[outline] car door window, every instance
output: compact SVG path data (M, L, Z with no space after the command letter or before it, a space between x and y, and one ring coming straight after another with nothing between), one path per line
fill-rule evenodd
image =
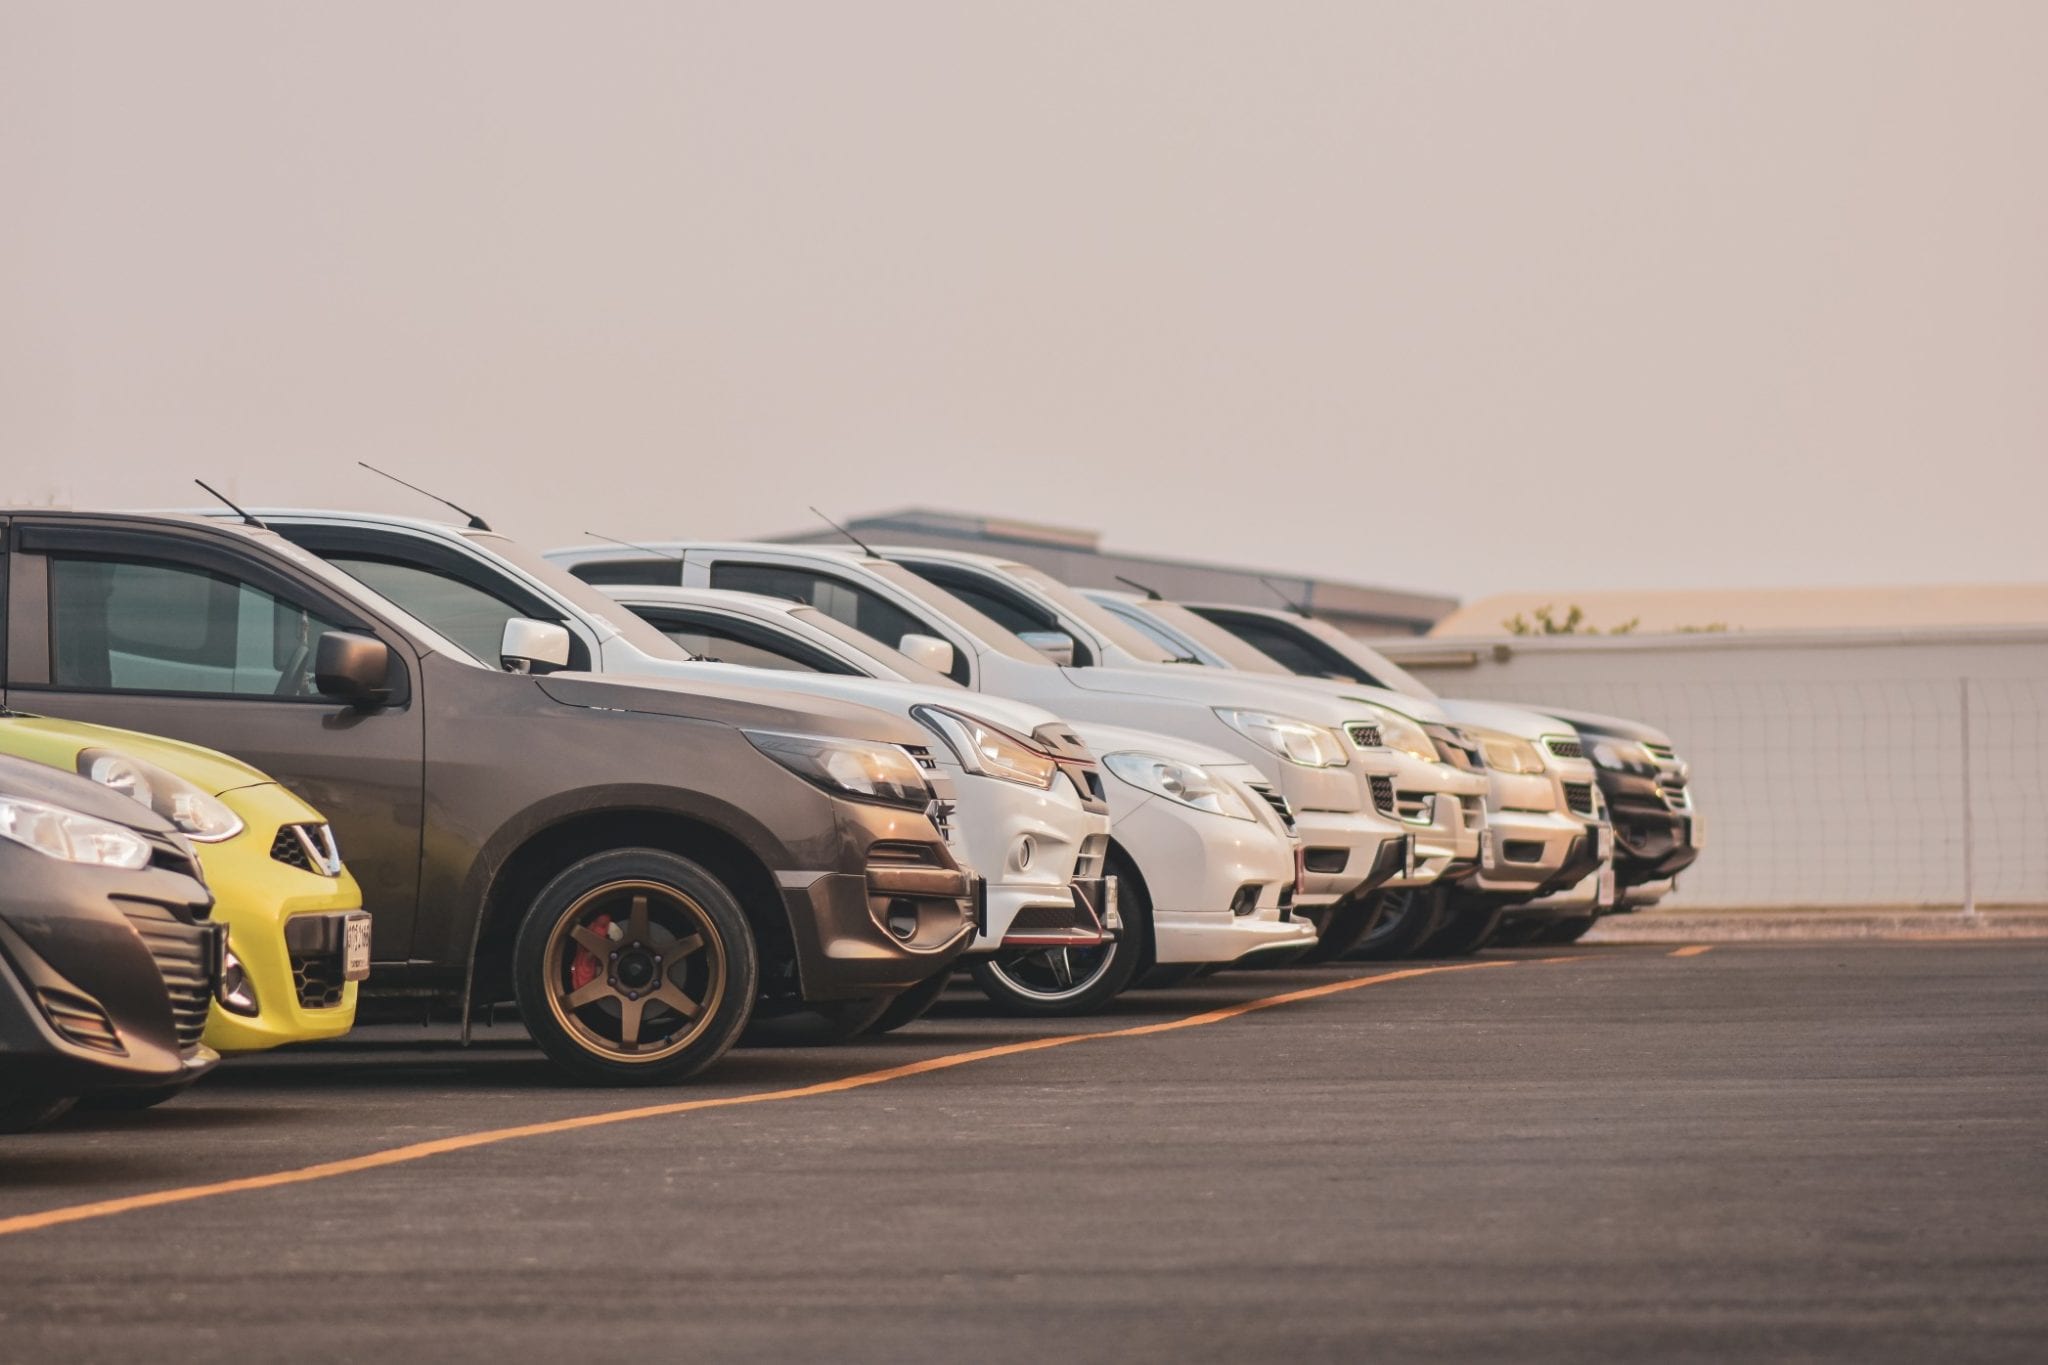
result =
M822 651L762 627L709 614L644 609L639 613L671 640L699 658L730 664L783 671L851 675L855 671Z
M345 628L308 609L223 573L174 563L112 557L53 555L49 561L52 684L58 688L104 691L314 698L313 655L321 633Z
M529 615L516 604L461 579L422 566L375 557L335 553L324 556L330 562L493 668L498 666L506 621Z
M710 587L805 602L837 621L894 647L906 634L940 634L937 630L875 591L833 575L800 567L718 561L711 566ZM970 680L964 651L956 650L951 677L964 684Z
M950 565L917 561L905 563L911 571L965 602L1016 635L1044 632L1063 633L1074 639L1073 663L1079 667L1092 666L1094 659L1087 643L1073 635L1057 616L1024 594L997 585L972 572Z
M1313 677L1328 677L1374 686L1381 684L1329 647L1283 626L1271 624L1257 618L1235 617L1212 617L1232 632L1296 674Z

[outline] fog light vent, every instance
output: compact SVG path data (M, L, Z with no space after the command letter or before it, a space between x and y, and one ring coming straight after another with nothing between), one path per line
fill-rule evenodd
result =
M890 933L898 939L907 942L916 936L919 926L919 913L915 902L904 898L895 898L890 901L886 917L886 924Z

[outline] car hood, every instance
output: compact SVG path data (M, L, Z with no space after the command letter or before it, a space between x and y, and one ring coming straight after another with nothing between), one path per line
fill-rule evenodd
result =
M131 829L159 835L175 835L173 825L148 807L97 782L24 758L0 753L0 794L56 806Z
M1532 742L1549 735L1566 734L1574 729L1555 715L1492 702L1460 699L1442 699L1440 704L1455 724L1499 731Z
M1545 713L1568 722L1581 731L1667 746L1673 743L1668 733L1647 724L1613 716L1572 710L1550 709Z
M560 704L588 709L624 711L724 724L738 728L777 730L892 744L921 745L929 742L930 734L892 709L782 690L767 685L610 676L567 672L544 675L534 680L543 693Z
M1262 710L1331 727L1362 718L1357 701L1387 706L1424 723L1443 723L1447 719L1436 702L1375 688L1303 678L1282 678L1190 665L1161 665L1156 668L1128 669L1097 667L1061 669L1070 684L1087 691L1152 696L1210 706Z
M679 661L660 667L665 661L650 660L636 667L631 677L653 677L676 682L714 681L717 685L759 689L838 699L895 711L918 705L937 706L1002 726L1027 737L1044 725L1058 723L1059 717L1042 707L954 686L942 687L894 679L774 670L700 660ZM608 672L605 677L618 682L628 675Z
M1069 726L1097 756L1115 752L1144 752L1205 767L1222 768L1243 768L1251 766L1242 758L1228 752L1175 737L1120 727L1092 724L1074 724Z
M163 737L94 724L12 713L0 719L0 752L73 772L80 751L102 747L157 766L216 797L231 790L272 783L273 779L256 768L217 751Z

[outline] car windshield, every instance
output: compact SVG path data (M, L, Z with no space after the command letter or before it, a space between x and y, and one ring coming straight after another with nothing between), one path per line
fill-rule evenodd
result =
M584 619L611 629L613 633L635 649L656 658L680 660L691 658L687 651L652 626L565 569L508 537L494 533L465 531L466 538L486 552L503 559L574 607Z
M1002 571L1007 576L1030 587L1064 613L1086 625L1103 639L1141 662L1152 663L1187 662L1186 657L1169 650L1067 585L1031 566L1005 563Z
M898 564L888 561L865 560L863 567L971 635L984 647L1017 661L1043 665L1048 662L1045 656L989 617L952 594Z
M928 668L881 641L840 622L826 613L808 605L791 608L788 615L807 626L842 642L902 680L929 686L959 687L953 679Z

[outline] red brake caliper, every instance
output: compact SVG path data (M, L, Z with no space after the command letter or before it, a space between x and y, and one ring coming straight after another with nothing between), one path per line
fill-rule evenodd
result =
M604 966L594 954L579 944L570 966L570 990L577 990L603 974ZM589 927L599 934L608 936L612 921L609 915L600 915Z

